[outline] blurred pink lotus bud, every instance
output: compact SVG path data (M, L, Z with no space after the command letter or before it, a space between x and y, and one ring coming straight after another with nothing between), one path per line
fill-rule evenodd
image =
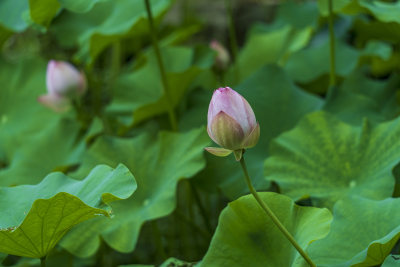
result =
M67 62L51 60L48 64L47 69L47 75L46 80L48 92L51 94L56 94L60 96L73 97L80 96L84 94L87 88L86 83L86 79L85 75L77 70L74 66Z
M225 47L220 43L216 40L214 40L210 42L210 48L216 52L217 53L216 58L215 66L220 70L225 70L228 66L230 62L230 57L229 53Z
M260 128L253 111L248 102L239 93L228 87L220 88L214 91L208 110L208 117L207 130L210 137L213 141L223 148L216 148L210 147L205 149L216 156L226 156L233 152L235 153L236 160L240 160L242 155L243 149L249 148L255 146L258 141L260 133Z
M39 97L38 101L45 106L50 108L57 112L63 112L69 109L71 105L71 101L80 97L86 92L87 88L86 78L83 72L79 72L74 66L67 62L51 60L48 64L47 69L46 79L47 89L48 93Z

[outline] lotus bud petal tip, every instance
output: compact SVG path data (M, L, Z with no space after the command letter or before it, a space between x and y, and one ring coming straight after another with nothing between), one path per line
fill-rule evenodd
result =
M231 154L226 152L228 151L235 152L236 159L240 160L243 149L249 148L255 146L258 141L260 133L260 128L253 111L247 100L234 90L228 87L224 87L214 91L208 110L207 127L207 131L211 139L225 150L206 149L211 153L218 156L225 156Z
M67 62L63 61L50 60L47 66L46 80L47 90L48 93L39 97L37 100L45 106L50 108L58 112L62 112L67 110L70 105L71 100L81 97L85 93L87 89L87 83L86 79L85 74L77 69L71 64Z

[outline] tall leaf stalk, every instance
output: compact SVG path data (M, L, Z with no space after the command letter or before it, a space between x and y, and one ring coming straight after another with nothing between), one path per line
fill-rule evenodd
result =
M328 19L329 30L330 42L330 84L329 82L330 87L332 87L336 85L335 63L335 37L333 23L333 0L328 0L328 10L329 14Z
M174 111L171 98L171 94L165 69L158 42L157 33L154 25L154 21L150 4L150 0L144 0L146 8L152 40L153 49L154 49L160 73L163 86L164 93L166 98L168 113L170 124L173 131L177 131L177 120Z

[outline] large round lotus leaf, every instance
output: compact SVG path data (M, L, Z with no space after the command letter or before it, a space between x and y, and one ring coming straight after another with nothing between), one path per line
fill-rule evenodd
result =
M205 163L202 155L205 147L209 142L205 129L201 128L185 133L177 133L161 132L157 138L148 134L129 139L108 137L99 138L89 150L82 163L78 176L85 174L96 164L103 163L114 166L121 162L125 164L134 174L138 184L138 189L132 197L112 204L114 215L113 221L100 218L94 219L75 228L62 240L61 245L72 253L81 257L87 257L94 254L99 246L101 237L112 248L121 252L131 252L135 247L141 227L144 222L165 216L171 213L175 208L176 203L175 194L178 181L183 178L187 178L192 176L204 167Z
M318 240L311 244L307 251L319 267L332 266L340 267L355 266L360 267L365 266L376 266L382 263L389 254L400 237L400 199L389 198L384 200L378 201L357 197L352 197L338 201L333 210L334 217L329 234L323 240Z
M285 267L301 266L302 260L300 255L260 207L252 195L246 195L228 204L228 207L223 210L220 216L218 226L209 248L200 266L209 267L231 267L240 266L265 267L269 266L274 267L280 266ZM277 216L303 249L307 248L311 242L323 238L328 234L332 217L330 210L311 207L302 207L297 205L289 198L283 195L269 192L261 192L260 195L263 200Z
M295 86L282 69L274 65L268 65L258 71L235 89L246 98L252 107L259 123L261 132L258 144L253 148L247 150L245 155L247 160L249 171L257 188L264 189L268 187L268 183L265 182L263 172L263 164L265 159L268 155L268 151L271 140L282 132L291 129L298 121L303 116L308 113L319 109L322 104L322 100L301 90ZM230 199L234 199L248 192L248 189L244 181L240 164L231 156L224 158L219 158L213 155L207 155L208 160L207 167L196 180L201 185L212 190L216 190L217 186L221 187L223 191ZM206 104L203 115L204 123L206 123L207 106ZM209 92L209 98L210 100L213 92Z
M331 207L335 201L347 195L359 195L378 200L383 199L392 195L395 180L392 174L393 167L399 162L400 156L400 118L374 126L365 121L362 127L349 125L324 112L317 112L307 116L292 130L283 134L275 139L271 147L271 157L265 161L265 174L268 180L276 181L284 194L288 195L296 200L310 196L316 205Z
M45 256L58 242L71 227L81 222L100 215L109 216L108 211L104 210L104 203L127 198L136 190L136 184L134 178L125 166L120 165L115 169L105 166L96 166L83 181L79 181L71 179L61 173L53 173L47 176L39 185L23 185L14 187L0 188L0 251L4 253L27 257L40 258Z

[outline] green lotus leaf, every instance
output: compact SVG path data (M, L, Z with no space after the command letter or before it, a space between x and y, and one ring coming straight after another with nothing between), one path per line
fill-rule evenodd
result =
M162 267L168 267L172 266L177 267L190 267L195 266L195 263L191 263L174 258L170 258L168 259L159 266Z
M294 53L288 60L285 66L285 69L294 80L298 82L305 83L312 81L324 74L329 73L330 69L329 52L329 42L327 41L320 45L313 47L309 47ZM357 65L359 55L359 51L337 40L336 45L336 75L345 76L352 72ZM307 68L304 67L304 62L307 62Z
M44 178L42 182L36 185L23 185L14 187L0 188L0 252L26 257L39 258L44 257L73 226L94 217L103 216L110 216L105 204L117 200L128 198L136 189L136 184L133 176L123 164L114 169L104 165L100 165L94 168L84 180L80 181L74 180L61 173L53 173Z
M273 267L280 266L301 266L302 258L294 248L260 207L252 195L246 195L230 203L222 212L219 219L219 223L209 248L200 266L217 266L221 267L248 266L269 266ZM277 216L303 249L307 248L311 243L324 237L328 234L332 217L330 210L311 207L302 207L297 205L289 198L283 195L269 192L261 192L260 195L263 200Z
M344 12L346 11L349 13L353 13L357 11L360 9L356 3L358 1L346 0L334 0L336 1L332 1L332 9L334 13ZM331 0L318 0L318 6L320 13L324 16L328 16L329 12L328 5L329 7L329 1Z
M306 3L299 5L291 1L279 5L275 21L271 24L258 23L252 28L244 46L238 55L237 61L227 74L227 78L231 86L240 83L267 64L276 63L282 63L293 53L305 47L311 38L312 32L317 22L318 14L316 4L312 2Z
M70 11L77 13L85 13L91 10L96 4L102 2L109 1L111 0L57 0L63 7Z
M52 20L60 9L60 3L56 0L21 0L17 1L9 0L0 1L0 25L9 30L13 32L21 32L25 30L33 24L39 25L47 28Z
M336 0L332 1L333 5L333 12L336 13L349 14L353 15L361 13L365 13L370 14L380 21L385 22L391 22L400 23L399 13L400 11L400 3L396 2L387 2L376 0L359 0L355 1L349 0ZM327 16L329 11L328 10L328 2L331 0L318 0L318 5L320 12L323 16Z
M370 20L364 17L359 17L354 20L353 25L353 29L356 35L355 42L356 45L361 45L365 44L368 40L378 40L385 41L391 43L396 42L400 36L400 24L392 22L391 23L387 23L380 21L374 20Z
M400 255L389 255L385 260L381 266L382 267L396 267L400 266Z
M115 215L112 221L102 218L98 218L84 223L73 229L59 244L75 255L82 257L87 257L94 254L100 245L100 236L111 248L124 253L131 252L135 247L141 227L144 222L168 215L175 209L176 201L175 197L176 187L179 180L191 177L204 167L205 163L202 156L204 148L210 143L204 127L184 133L177 133L161 132L157 138L149 134L141 135L135 138L126 138L104 137L98 139L92 146L83 160L78 176L87 173L92 167L100 162L113 166L120 162L126 164L135 176L138 184L138 189L133 196L125 200L117 202L111 205Z
M79 131L79 124L44 107L37 101L37 97L46 93L45 79L46 75L46 62L36 59L22 60L17 63L11 63L0 60L0 66L2 70L0 74L0 81L3 85L0 91L0 185L6 186L13 185L38 183L49 172L57 170L65 170L69 167L79 163L79 156L84 144L77 139Z
M270 145L270 141L284 131L291 129L303 115L321 108L322 100L299 89L290 79L283 70L275 65L267 65L258 71L235 89L246 98L252 107L259 123L261 132L259 142L254 148L248 149L245 155L249 170L255 185L259 189L267 189L269 184L265 182L263 172L263 164L268 154L268 150ZM195 181L204 188L214 191L219 186L229 199L234 199L248 192L248 189L244 181L240 165L234 160L233 156L222 158L207 154L207 166ZM212 95L211 90L202 111L203 123L206 124L207 107Z
M345 267L346 266L376 266L381 264L390 253L393 248L400 237L400 228L399 224L400 216L400 199L389 198L379 201L372 200L359 197L351 197L338 201L333 210L334 217L329 234L324 239L318 240L311 244L307 251L314 260L317 265L322 267L327 266Z
M67 12L61 16L57 20L52 26L50 30L54 34L61 44L67 47L75 47L78 43L79 49L75 57L86 63L91 64L104 49L111 44L119 41L124 38L138 36L142 34L148 34L148 24L144 1L118 0L118 4L113 1L98 1L87 13L79 13ZM153 14L158 20L171 4L172 0L152 0L151 3ZM93 1L82 3L85 1L74 1L74 6L71 1L64 0L75 12L78 7L86 6L84 10L89 8L93 3Z
M258 33L260 32L254 33L250 36L238 57L237 67L232 68L230 73L233 77L229 79L236 83L242 81L266 64L278 62L282 57L291 52L289 47L284 48L289 39L293 38L294 40L299 42L299 45L291 48L295 51L304 47L307 43L311 35L311 28L307 28L293 35L293 28L287 25L273 31Z
M34 184L40 182L44 175L53 171L60 171L64 172L78 164L81 155L85 147L84 142L76 142L79 131L79 125L71 120L66 119L62 119L57 121L49 121L47 125L40 131L31 136L14 136L12 140L2 146L0 140L0 149L5 149L4 161L6 165L4 169L0 169L0 185L5 186L13 186L23 184Z
M297 200L303 198L310 197L317 206L333 207L334 202L347 195L358 195L377 200L383 199L391 196L394 188L394 179L392 170L399 161L400 157L400 126L399 122L400 118L374 126L365 120L362 126L351 126L324 112L318 112L305 116L294 129L281 135L275 139L271 147L271 156L265 161L265 174L268 180L276 181L283 193Z
M113 99L111 103L107 108L107 112L114 115L123 115L128 116L132 121L132 112L134 123L136 124L156 115L164 113L168 110L168 104L161 79L155 79L155 74L159 73L159 69L155 53L151 50L146 55L144 60L146 61L145 65L137 70L133 71L131 70L127 73L120 76L115 87ZM189 86L193 81L204 69L208 68L213 64L213 57L208 57L212 52L208 50L201 58L198 55L201 49L193 49L185 47L165 47L162 51L163 59L166 64L166 68L169 87L169 98L174 108L178 105Z
M28 60L23 60L15 62L10 62L0 59L0 81L2 85L0 92L0 147L14 142L17 139L24 140L39 132L49 124L52 124L59 116L41 105L37 101L37 97L46 93L46 62L40 59L35 58ZM24 119L29 115L29 121ZM20 123L23 119L24 123Z
M400 3L398 2L394 2L392 3L379 1L375 0L371 1L363 0L359 0L358 2L360 6L366 9L375 17L379 20L385 22L393 22L400 23L400 19L399 15L400 11Z
M375 123L393 119L399 114L400 110L397 97L399 77L393 73L388 79L383 80L371 79L368 75L368 70L365 68L358 68L346 78L327 101L324 107L324 110L328 111L347 123L357 125L361 125L364 118L368 118L368 120Z
M8 0L0 1L0 24L5 28L11 31L16 32L21 32L25 30L29 25L28 20L22 16L25 14L29 14L29 2L26 0L20 1Z
M47 28L50 24L52 20L56 15L59 11L61 7L60 3L56 0L29 0L30 16L33 22L34 22Z

